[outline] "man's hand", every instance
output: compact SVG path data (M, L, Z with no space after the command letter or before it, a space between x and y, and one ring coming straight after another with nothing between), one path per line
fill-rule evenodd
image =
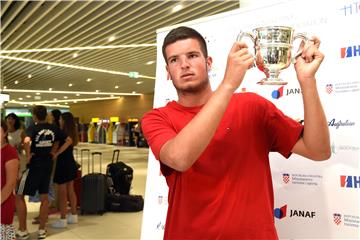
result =
M230 51L228 56L226 69L223 83L229 86L234 91L239 87L244 77L247 70L253 66L253 56L249 53L247 45L243 42L235 42L232 47Z
M298 57L296 59L295 68L298 80L299 80L300 84L310 80L315 80L315 75L318 69L324 58L324 54L319 51L320 41L317 37L312 37L308 44L305 45L303 41L299 48L303 48L302 54Z

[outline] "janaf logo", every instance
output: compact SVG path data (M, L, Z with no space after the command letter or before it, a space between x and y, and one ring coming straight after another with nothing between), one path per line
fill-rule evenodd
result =
M273 91L271 95L273 99L278 99L282 97L283 96L284 96L284 86L283 86L278 89ZM285 89L286 90L285 92L285 96L297 94L300 94L301 93L301 89L299 88L293 88L289 89Z
M290 209L290 213L289 217L291 218L295 217L310 218L312 219L313 218L316 216L316 212L312 211L300 210ZM275 208L274 210L274 214L275 218L281 219L287 216L287 205L285 205L280 208Z
M299 210L290 210L290 217L299 217L310 218L314 218L315 216L315 212L311 211Z

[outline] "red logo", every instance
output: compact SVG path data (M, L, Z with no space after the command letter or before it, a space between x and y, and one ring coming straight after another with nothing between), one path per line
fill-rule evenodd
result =
M285 184L289 183L290 179L290 175L285 173L284 175L283 173L283 181Z
M327 84L326 87L326 92L329 94L331 94L333 90L333 85L331 84Z
M336 225L339 225L341 222L341 214L336 213L334 214L333 215L333 220Z

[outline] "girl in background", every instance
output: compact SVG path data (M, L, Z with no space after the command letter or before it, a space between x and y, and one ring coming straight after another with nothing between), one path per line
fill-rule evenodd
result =
M77 201L73 183L76 176L77 168L75 160L73 154L73 147L77 145L78 141L78 137L75 122L73 116L70 112L66 112L61 114L60 119L60 127L61 131L60 138L59 148L55 154L53 159L57 159L54 177L54 182L57 183L58 191L57 189L60 212L61 216L59 220L56 221L51 225L55 228L66 228L68 224L78 223L77 208ZM66 218L67 210L67 202L70 201L71 213L70 212Z
M15 208L15 201L14 190L16 186L17 179L19 166L19 162L17 152L15 148L8 144L7 139L7 126L5 122L1 120L1 159L0 158L1 164L1 240L12 240L16 239L15 233L15 229L13 225L13 219Z
M23 147L23 142L25 137L25 133L21 126L20 120L18 116L14 113L10 113L5 117L6 123L8 130L7 135L7 139L9 144L16 148L20 162L20 166L18 176L21 176L22 172L26 169L26 156Z

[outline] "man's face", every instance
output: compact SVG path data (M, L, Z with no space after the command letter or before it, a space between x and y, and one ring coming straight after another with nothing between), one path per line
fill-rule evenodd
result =
M183 40L179 40L167 46L165 50L167 58L167 64L166 69L173 82L174 85L178 92L183 92L194 93L202 90L206 88L209 83L208 76L208 70L211 66L212 61L211 57L205 58L201 50L199 42L195 39L190 38Z

